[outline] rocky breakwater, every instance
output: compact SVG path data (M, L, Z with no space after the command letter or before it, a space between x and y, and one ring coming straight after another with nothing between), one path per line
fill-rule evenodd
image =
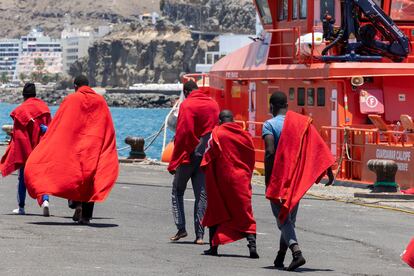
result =
M168 108L172 106L178 97L178 95L170 94L171 95L166 95L158 93L141 93L137 91L129 93L109 93L103 95L109 106L114 107L144 108ZM71 93L73 93L73 90L48 90L38 89L37 93L37 97L43 100L50 106L55 106L60 105L65 97ZM14 89L0 89L0 102L3 102L13 104L20 104L24 101L21 92L22 88L16 88Z
M44 89L37 89L37 97L43 100L49 105L59 105L63 100L71 91L66 90ZM9 89L0 89L0 102L3 102L13 104L19 104L23 102L22 88L13 88Z
M106 87L127 87L137 83L176 83L181 80L182 74L195 71L196 63L204 63L205 52L217 50L218 46L218 41L193 40L190 31L182 26L169 24L168 21L159 21L155 27L140 27L135 30L132 27L128 30L115 32L94 44L89 50L89 56L85 59L77 62L70 68L70 75L75 76L82 73L87 75L92 85Z
M104 96L109 106L116 107L144 108L168 108L172 107L178 96L172 95L166 95L151 93L147 93L143 94L139 93L128 94L120 93L112 93L110 94L105 94Z

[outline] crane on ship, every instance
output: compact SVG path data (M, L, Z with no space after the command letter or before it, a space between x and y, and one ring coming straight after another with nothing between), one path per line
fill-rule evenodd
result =
M411 50L409 38L403 33L389 16L372 0L343 0L341 4L343 13L341 28L338 30L333 29L335 21L330 14L326 14L323 22L324 34L324 39L331 43L322 51L322 61L329 62L354 61L379 61L386 57L395 62L401 62L408 56ZM336 46L341 49L339 55L328 55L329 50Z

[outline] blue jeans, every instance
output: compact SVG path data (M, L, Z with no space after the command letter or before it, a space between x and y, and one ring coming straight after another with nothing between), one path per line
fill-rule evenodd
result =
M279 205L272 202L271 201L271 205L272 211L276 219L277 225L279 229L281 232L281 242L284 242L286 246L290 246L298 243L297 240L295 230L295 223L299 205L296 206L289 215L285 222L282 224L279 219L278 217L281 209Z
M205 187L205 176L199 165L185 164L187 165L181 165L177 170L173 180L172 199L172 208L174 220L178 230L186 231L186 222L184 208L184 194L187 186L187 182L191 179L193 189L195 198L194 209L194 223L195 233L197 238L203 238L204 234L204 228L201 224L206 208L207 201Z
M24 179L24 167L23 167L19 169L18 186L17 201L20 208L24 208L25 207L26 191L26 187ZM47 195L43 195L42 200L45 201L49 201L49 196Z

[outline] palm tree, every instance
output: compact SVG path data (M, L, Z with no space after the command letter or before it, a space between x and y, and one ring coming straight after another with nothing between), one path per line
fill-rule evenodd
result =
M9 82L9 78L7 72L3 72L1 75L1 78L0 79L3 84L7 83Z

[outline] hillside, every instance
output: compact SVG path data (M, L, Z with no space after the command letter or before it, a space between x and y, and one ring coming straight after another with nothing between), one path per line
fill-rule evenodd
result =
M165 25L161 22L154 28L144 28L133 31L119 31L111 34L93 45L89 50L89 57L76 63L71 67L70 75L75 76L81 73L87 75L94 86L111 87L127 87L135 83L175 83L179 81L182 74L193 72L197 63L203 63L206 51L217 50L217 41L206 41L192 38L191 34L188 29L173 25Z
M74 25L83 26L87 25L95 27L104 24L129 22L138 20L140 14L154 11L159 12L159 0L77 0L73 1L59 0L0 0L0 30L0 37L17 37L28 32L31 28L39 26L43 28L46 33L58 36L63 28L65 21L69 20Z
M73 64L69 72L72 77L80 73L87 74L93 84L101 86L126 87L135 83L174 83L180 80L180 76L185 73L194 72L197 63L204 63L205 52L218 50L217 39L198 37L193 33L203 32L211 34L228 33L236 33L253 34L255 26L255 9L252 0L76 0L72 1L62 0L0 0L0 37L14 38L26 34L34 27L41 27L47 35L58 37L65 24L69 23L75 26L84 27L88 26L95 27L112 23L113 31L105 37L95 42L89 50L89 56ZM155 26L140 21L140 15L154 11L160 13L162 17Z
M161 0L161 11L173 22L181 22L185 25L197 31L227 33L239 33L252 34L255 30L255 17L256 11L252 0Z
M0 0L0 37L16 37L26 34L34 27L42 27L48 35L59 36L66 21L76 26L89 26L96 27L103 24L118 23L138 22L140 14L156 11L160 13L173 22L179 22L193 29L210 32L223 32L250 33L254 32L255 9L251 0L76 0L72 1L62 0Z

